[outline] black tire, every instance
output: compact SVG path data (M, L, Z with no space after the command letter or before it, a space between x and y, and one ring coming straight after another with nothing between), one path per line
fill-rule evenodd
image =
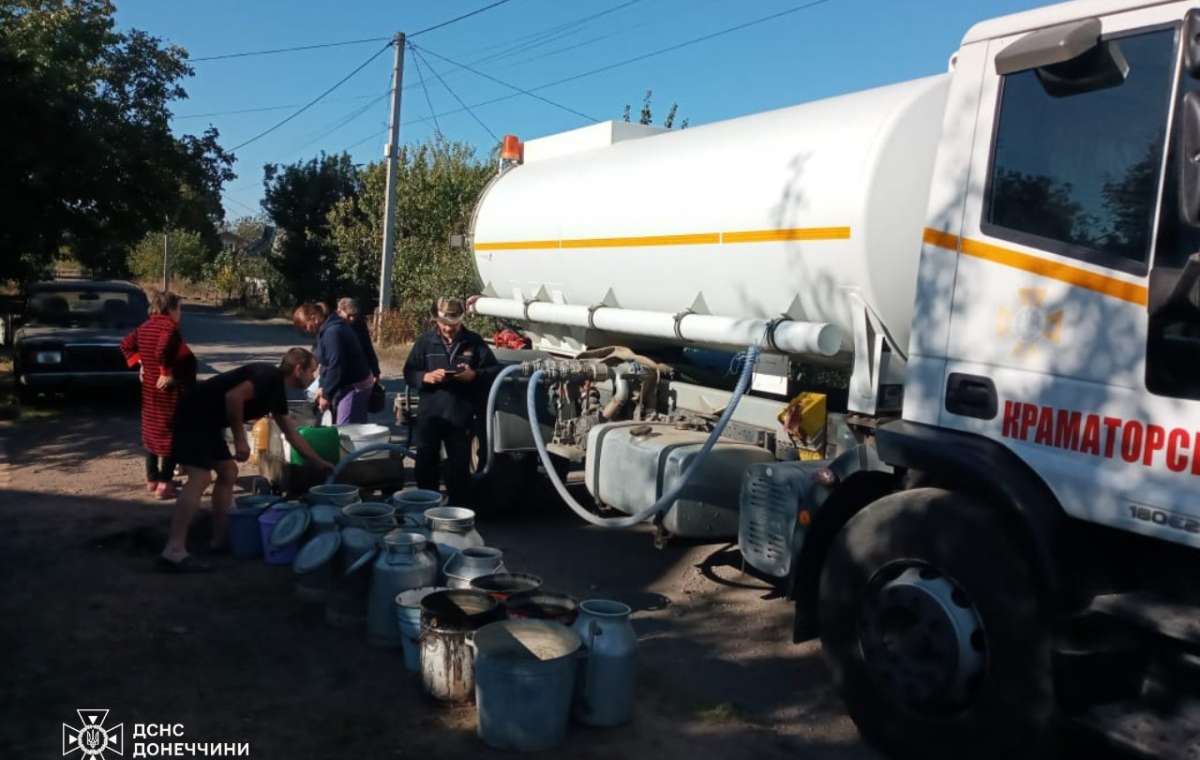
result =
M848 711L864 737L893 757L929 760L940 758L1039 758L1051 754L1054 706L1048 625L1042 619L1034 574L1001 514L963 494L928 487L885 496L854 516L832 541L820 582L820 623L823 648ZM891 650L869 662L862 642L872 643L869 612L883 607L875 593L901 567L927 568L934 577L939 573L966 596L973 619L982 624L982 643L972 639L973 649L983 654L983 665L955 704L915 704L901 699L888 686ZM884 640L875 632L873 642Z

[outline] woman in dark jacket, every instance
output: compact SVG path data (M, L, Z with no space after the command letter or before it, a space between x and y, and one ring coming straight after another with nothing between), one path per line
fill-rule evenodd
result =
M359 341L371 372L376 382L380 380L381 374L378 357L374 349L367 323L359 309L358 303L354 298L340 298L337 305L337 314L350 323Z
M337 312L320 321L320 311L308 303L297 308L293 315L293 322L304 331L317 336L314 353L320 367L319 392L316 400L321 411L332 408L335 425L367 423L369 396L375 380L359 338L350 323Z

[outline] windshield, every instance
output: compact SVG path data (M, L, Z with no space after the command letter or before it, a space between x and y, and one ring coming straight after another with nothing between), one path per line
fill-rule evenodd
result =
M143 294L136 292L110 290L46 289L37 291L30 296L27 309L27 322L35 324L69 326L95 326L100 327L129 328L139 325L146 317L147 303Z

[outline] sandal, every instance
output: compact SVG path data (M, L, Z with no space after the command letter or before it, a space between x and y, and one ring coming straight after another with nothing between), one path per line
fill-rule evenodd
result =
M191 555L186 556L178 562L170 560L160 555L156 561L156 569L162 572L180 574L190 573L209 572L213 569L211 565L196 558Z
M177 498L178 494L175 486L173 482L168 481L157 484L156 493L157 499L162 501L173 500Z

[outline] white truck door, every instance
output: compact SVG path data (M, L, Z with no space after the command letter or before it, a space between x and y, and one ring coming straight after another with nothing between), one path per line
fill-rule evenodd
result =
M1200 463L1200 380L1180 379L1181 351L1191 351L1190 375L1200 378L1198 342L1189 338L1148 341L1151 272L1157 258L1177 263L1182 235L1159 235L1162 197L1174 198L1175 174L1165 172L1179 81L1189 81L1180 64L1185 4L1175 3L1103 16L1098 44L1081 57L1058 64L997 74L997 57L1028 32L988 41L960 235L935 235L936 243L958 251L942 387L941 426L987 435L1009 447L1043 477L1069 514L1087 520L1200 547L1200 500L1194 498ZM1200 335L1200 316L1194 323L1170 328L1171 334Z

